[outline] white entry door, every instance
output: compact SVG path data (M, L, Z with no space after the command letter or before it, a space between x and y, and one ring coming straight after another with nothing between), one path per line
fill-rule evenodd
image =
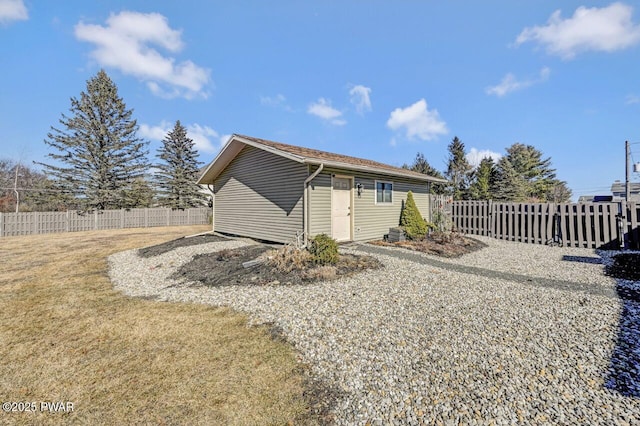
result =
M349 241L351 237L351 179L347 178L340 178L334 177L332 191L332 237L337 241Z

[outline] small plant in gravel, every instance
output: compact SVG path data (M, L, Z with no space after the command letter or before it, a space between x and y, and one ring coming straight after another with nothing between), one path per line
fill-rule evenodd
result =
M264 255L267 260L266 263L281 272L287 273L296 270L304 270L314 261L310 252L304 249L299 249L288 245L279 249L267 251Z
M427 234L427 223L422 216L415 203L413 194L410 190L407 194L407 198L403 209L401 213L400 224L404 229L406 237L412 240L422 239Z
M314 263L321 265L333 265L337 263L339 259L338 246L336 241L332 238L325 234L319 234L312 239L309 247L309 251L312 257Z

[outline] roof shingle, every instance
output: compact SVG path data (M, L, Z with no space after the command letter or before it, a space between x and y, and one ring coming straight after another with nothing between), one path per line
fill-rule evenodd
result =
M295 156L301 157L307 160L317 160L318 164L324 161L328 161L350 165L364 167L368 167L373 169L386 170L390 172L399 173L408 176L413 176L424 179L426 175L421 173L370 160L308 148L276 142L244 135L236 134L235 136L276 149ZM436 182L441 180L431 176Z

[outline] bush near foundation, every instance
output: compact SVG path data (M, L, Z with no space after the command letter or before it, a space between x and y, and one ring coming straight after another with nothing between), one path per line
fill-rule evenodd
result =
M413 196L413 194L410 190L407 194L407 198L403 209L401 213L400 224L404 229L406 237L412 240L418 240L424 238L427 232L427 224L426 222L420 213L416 205Z
M325 234L320 234L311 239L309 247L309 252L311 253L314 263L321 265L333 265L337 263L339 258L337 242L333 239Z

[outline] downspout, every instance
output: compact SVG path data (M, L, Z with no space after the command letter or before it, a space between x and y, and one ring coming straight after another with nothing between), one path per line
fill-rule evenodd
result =
M309 193L308 184L322 171L324 167L324 163L321 163L316 171L305 179L304 184L304 190L303 197L304 195L303 212L303 229L304 233L305 243L306 245L306 240L309 236L309 208Z
M214 222L215 218L215 183L214 183L212 188L211 184L207 184L207 189L211 192L212 208L212 227L211 231L214 232L215 230L215 226Z

